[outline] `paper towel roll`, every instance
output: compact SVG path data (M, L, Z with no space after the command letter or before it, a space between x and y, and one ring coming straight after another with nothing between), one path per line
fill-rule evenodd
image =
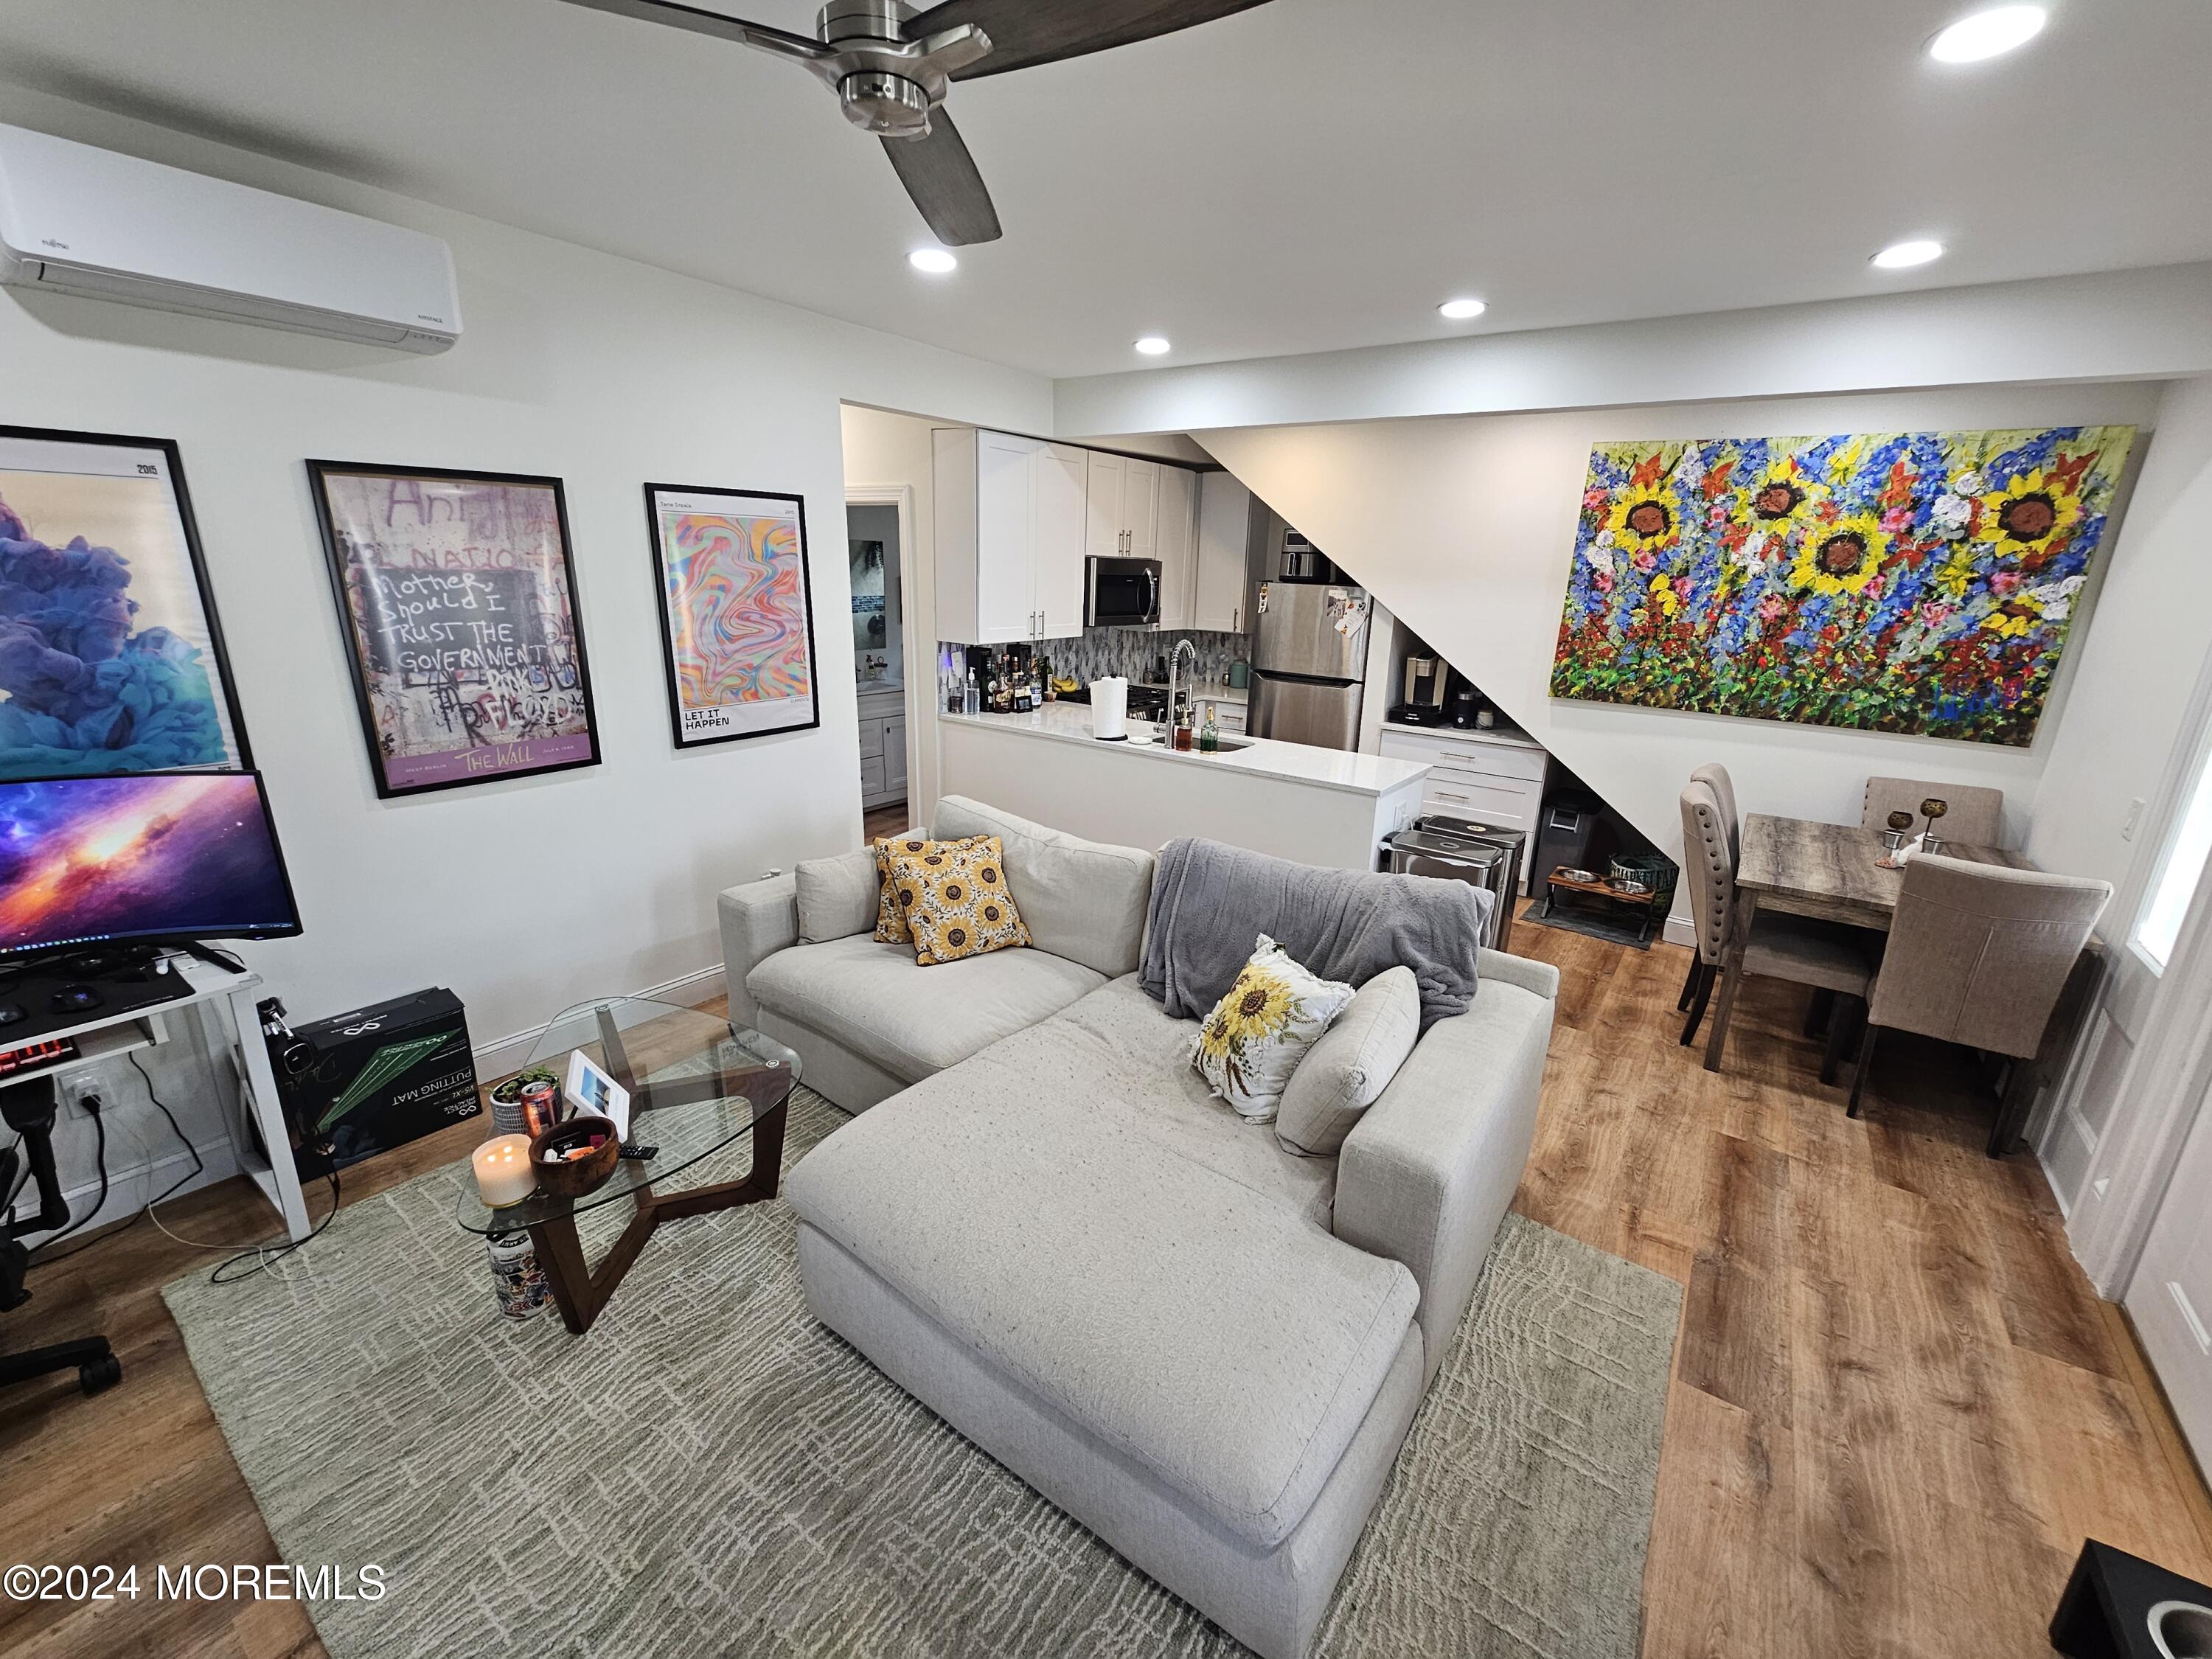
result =
M1092 735L1101 740L1127 740L1126 716L1129 681L1125 677L1107 677L1092 680L1091 686Z

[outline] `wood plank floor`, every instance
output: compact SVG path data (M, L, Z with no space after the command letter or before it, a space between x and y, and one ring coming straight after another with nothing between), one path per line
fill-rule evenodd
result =
M1887 1044L1863 1122L1844 1118L1841 1092L1818 1087L1816 1045L1799 1033L1802 993L1756 982L1740 1001L1725 1072L1709 1075L1675 1040L1685 951L1662 945L1647 952L1529 925L1515 944L1565 974L1542 1122L1517 1206L1536 1219L1674 1277L1686 1287L1646 1586L1646 1659L1830 1659L1831 1656L2011 1656L2049 1651L2042 1632L2080 1540L2090 1534L2197 1577L2212 1577L2212 1506L2118 1312L2096 1299L2068 1255L2054 1203L2032 1160L1984 1158L1986 1112L1960 1060L1934 1045ZM0 1322L10 1347L104 1329L126 1366L120 1388L87 1401L64 1379L0 1396L0 1562L263 1563L279 1558L202 1395L157 1287L218 1258L175 1243L141 1221L31 1278L37 1299ZM85 1607L0 1601L0 1654L40 1659L88 1655L278 1659L323 1652L297 1605L161 1604L147 1599ZM167 1224L191 1237L245 1243L265 1234L269 1212L243 1182L228 1182L165 1209ZM347 1175L348 1202L465 1154L482 1127L465 1123Z

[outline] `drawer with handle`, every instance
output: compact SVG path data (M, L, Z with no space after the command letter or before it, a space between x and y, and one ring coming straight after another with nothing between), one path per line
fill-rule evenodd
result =
M1488 742L1443 733L1385 730L1382 738L1382 752L1388 756L1498 776L1518 778L1540 782L1545 776L1548 756L1541 750L1517 744Z
M1541 795L1536 790L1489 780L1472 779L1432 772L1424 783L1422 803L1424 810L1462 817L1499 828L1534 831L1540 813Z

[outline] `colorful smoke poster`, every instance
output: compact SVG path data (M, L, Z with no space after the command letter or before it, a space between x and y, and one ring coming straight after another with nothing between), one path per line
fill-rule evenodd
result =
M560 480L556 478L377 468L308 462L351 659L377 793L386 797L594 764L600 759Z
M646 500L655 545L657 577L675 742L684 748L818 726L803 501L794 495L648 484Z
M250 764L174 445L165 441L0 428L0 780L244 767Z

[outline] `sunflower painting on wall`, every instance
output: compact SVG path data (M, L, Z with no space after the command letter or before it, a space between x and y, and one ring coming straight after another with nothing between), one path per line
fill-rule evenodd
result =
M2135 433L2132 427L1600 443L1591 453L1550 691L1561 697L2024 745L2031 743Z

